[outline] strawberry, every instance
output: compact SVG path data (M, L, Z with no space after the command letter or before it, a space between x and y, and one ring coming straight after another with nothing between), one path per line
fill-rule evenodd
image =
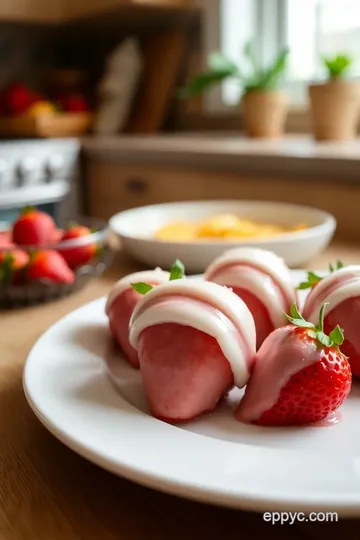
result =
M73 283L75 279L75 275L69 267L66 262L60 254L53 250L44 250L42 251L37 251L32 254L27 270L27 280L30 281L46 280L59 283Z
M25 113L32 104L33 102L33 96L31 90L25 85L21 83L13 83L3 92L2 97L2 103L8 114L13 115L19 115Z
M14 249L4 252L0 252L0 281L4 281L4 282L18 285L23 283L24 280L25 268L29 261L29 255L24 251L18 249Z
M11 232L6 230L7 231L0 231L0 248L12 247L14 245L11 241Z
M73 224L65 231L62 237L61 241L69 241L84 238L83 242L80 241L79 244L72 247L62 247L58 250L71 268L76 268L86 264L94 258L98 253L98 247L94 242L86 241L85 237L91 235L92 231L88 227L80 225Z
M342 330L337 325L328 336L323 331L325 304L321 309L317 326L305 320L299 313L294 303L291 309L291 316L286 315L291 324L276 330L266 339L256 355L254 367L248 386L238 408L236 415L240 421L250 422L266 426L301 425L313 423L324 419L340 406L350 391L352 378L349 362L339 349L344 339Z
M25 207L20 216L13 225L12 236L14 242L18 245L31 245L35 246L40 245L45 245L51 243L56 227L54 222L50 215L31 207Z
M64 230L62 229L55 229L49 243L49 245L54 246L56 246L61 240L64 234Z
M85 97L80 94L72 94L61 99L60 103L64 111L69 112L77 112L75 113L84 112L89 112L89 106Z
M312 289L324 278L320 276L313 272L309 271L307 274L307 280L303 282L302 281L298 287L298 290L303 290L311 288ZM335 271L340 269L344 267L344 265L341 261L337 261L336 266L333 266L331 262L329 265L329 273L334 273Z

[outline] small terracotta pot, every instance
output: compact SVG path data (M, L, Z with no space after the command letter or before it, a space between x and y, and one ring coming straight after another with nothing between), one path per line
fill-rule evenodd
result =
M288 108L288 103L286 94L279 91L251 91L244 95L242 101L242 108L245 128L247 133L250 137L265 138L278 138L284 135L284 131Z
M314 135L317 140L346 140L355 138L357 129L360 109L360 83L340 80L336 80L321 84L316 84L310 85L308 91L309 93L310 111Z

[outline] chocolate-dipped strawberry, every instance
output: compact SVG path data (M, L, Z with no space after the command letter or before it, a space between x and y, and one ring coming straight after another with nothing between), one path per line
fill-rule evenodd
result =
M294 304L291 309L291 314L288 318L291 324L275 330L264 342L256 355L250 380L236 412L237 419L243 422L269 426L304 425L324 420L340 406L349 393L351 385L351 370L348 360L340 350L344 337L341 328L337 325L328 336L323 331L325 304L321 308L317 325L305 320L299 313Z
M286 322L283 311L288 312L291 306L296 300L296 294L293 287L289 270L281 258L272 252L255 248L236 248L226 252L214 261L205 272L205 279L229 287L246 303L254 318L257 338L257 349L261 345L265 338L276 328L283 326Z
M135 349L130 345L129 338L129 326L130 318L136 305L142 298L142 294L133 289L132 284L146 282L152 285L156 285L168 281L170 276L169 272L164 271L159 268L152 270L134 273L121 278L113 287L108 297L105 310L109 320L110 331L124 353L125 357L133 367L138 368L139 363Z
M303 313L304 317L313 322L318 318L322 304L327 303L325 313L324 328L327 333L334 325L339 324L344 331L345 339L341 350L348 356L353 375L360 377L360 335L359 331L360 323L360 266L354 266L345 267L335 271L319 281L317 285L312 289L305 302Z
M210 282L199 282L181 279L163 284L147 292L134 310L130 325L130 343L137 350L145 393L152 413L155 417L173 423L187 421L214 409L219 401L233 385L243 387L248 381L255 352L255 327L252 315L244 302L229 289Z

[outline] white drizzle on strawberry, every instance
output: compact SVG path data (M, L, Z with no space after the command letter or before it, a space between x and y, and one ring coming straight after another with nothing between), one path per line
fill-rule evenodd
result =
M328 305L326 307L326 313L328 313L341 303L350 298L360 296L360 266L353 265L345 267L330 274L321 280L312 290L306 300L303 312L305 318L314 323L318 319L321 306L325 301Z
M105 309L105 313L109 315L109 311L112 304L116 299L121 294L126 290L131 287L131 283L144 282L148 283L157 284L168 282L170 273L159 268L155 268L154 270L142 271L133 273L125 276L116 282L109 294L106 304Z
M210 335L216 339L232 370L235 384L240 387L244 386L249 378L251 363L255 353L255 345L256 339L254 322L251 314L243 301L226 288L209 282L194 282L181 279L165 283L153 289L145 295L135 308L130 323L130 342L135 349L138 339L142 331L151 326L169 322L192 327Z
M245 289L249 291L263 303L267 310L271 321L275 328L283 326L285 321L283 311L287 311L296 298L289 271L282 259L272 252L256 248L236 248L225 252L208 267L204 279L223 285Z

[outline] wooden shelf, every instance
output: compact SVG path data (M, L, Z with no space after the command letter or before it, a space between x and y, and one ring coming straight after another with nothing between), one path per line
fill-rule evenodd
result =
M63 15L66 19L81 18L85 17L86 18L96 15L115 11L124 8L134 7L141 8L150 8L175 9L193 7L195 2L192 0L79 0L75 2L72 0L63 0Z
M109 14L121 13L125 10L135 10L140 14L142 10L151 9L155 9L161 11L172 11L192 9L195 5L194 0L52 0L52 3L45 0L2 0L0 3L0 21L9 22L42 23L59 23L92 18Z

